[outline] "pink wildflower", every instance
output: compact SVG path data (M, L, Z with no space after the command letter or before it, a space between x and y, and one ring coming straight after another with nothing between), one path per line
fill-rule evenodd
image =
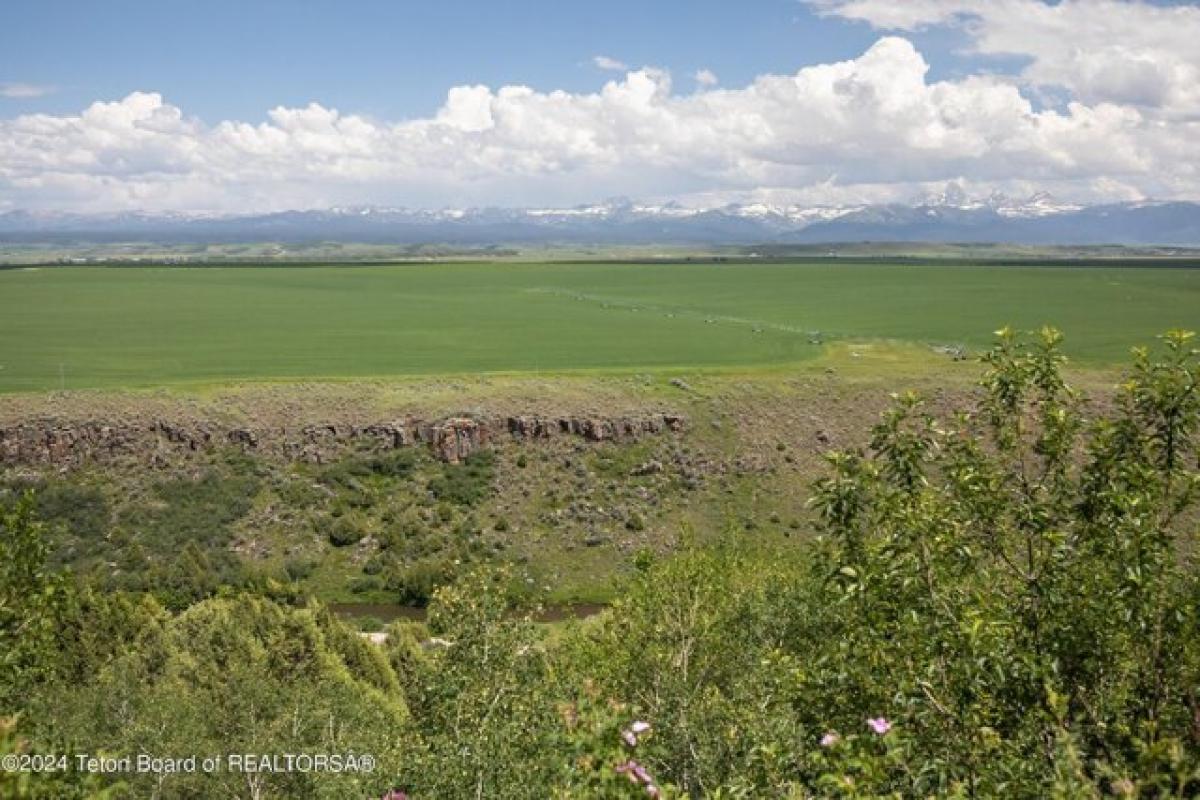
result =
M618 774L625 774L631 782L636 784L640 782L635 771L640 767L636 762L631 759L624 763L615 766L614 769Z
M892 729L892 723L884 717L880 717L867 720L866 724L874 733L881 736L886 734Z
M828 748L837 744L840 740L840 736L836 733L831 731L824 734L821 739L820 742L821 747Z
M640 735L649 731L651 727L650 724L644 721L639 720L633 722L630 727L622 730L620 735L627 745L631 747L636 747Z
M661 796L660 791L653 781L652 777L644 766L632 759L628 759L627 761L614 767L614 771L620 774L624 774L632 783L644 786L650 797L657 798Z

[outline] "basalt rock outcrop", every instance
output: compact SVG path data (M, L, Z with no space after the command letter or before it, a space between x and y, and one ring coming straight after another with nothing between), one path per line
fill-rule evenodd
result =
M450 463L457 463L469 455L485 446L489 438L489 428L475 419L460 417L445 420L431 428L429 443L436 457Z
M223 425L212 421L173 422L161 420L73 421L50 418L33 419L0 427L0 466L43 465L68 468L89 460L146 456L157 462L174 453L197 452L225 446L319 464L334 459L351 447L383 450L424 445L438 458L454 464L506 435L516 439L546 439L558 436L574 436L593 442L632 440L643 436L683 431L687 421L678 414L655 413L623 417L526 415L499 417L470 415L452 416L432 421L411 417L365 424L312 424L294 427L263 427Z
M570 434L580 436L590 441L608 441L635 438L647 434L657 434L666 431L679 432L685 427L685 419L679 415L659 414L650 416L613 418L603 417L562 417L516 416L507 418L508 429L514 435L521 438L547 438L556 434Z

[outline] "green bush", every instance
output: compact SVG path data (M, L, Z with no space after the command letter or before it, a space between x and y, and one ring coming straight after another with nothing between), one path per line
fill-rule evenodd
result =
M395 676L384 655L323 610L288 608L260 598L240 596L207 600L169 618L155 632L103 664L93 664L86 680L44 688L28 702L32 729L44 739L81 741L116 752L149 752L152 744L164 754L368 752L378 760L374 773L269 771L256 774L258 797L316 797L379 796L403 767L408 713ZM130 782L129 796L209 797L244 793L246 775L227 770L160 776L146 773L121 776Z
M447 464L443 466L442 474L430 481L429 488L436 498L462 506L472 506L486 497L490 491L494 470L494 455L491 451L481 450L471 454L459 464Z
M46 572L47 547L44 540L44 528L35 515L36 502L32 494L26 494L13 502L0 504L0 719L13 711L13 703L31 685L43 679L53 665L56 631L65 605L69 600L62 579Z
M344 497L351 498L360 503L370 502L368 486L369 481L374 478L404 479L412 475L418 463L418 455L414 449L406 448L379 454L349 456L338 461L321 470L319 477L322 482L338 491Z
M385 623L377 617L368 615L356 619L355 622L359 630L363 632L379 632L384 629Z
M367 575L354 578L349 582L348 587L351 592L355 594L364 594L374 592L382 588L382 583L380 579L373 575Z
M327 537L331 544L337 547L351 546L361 541L367 533L364 523L358 516L350 514L334 518L327 523Z
M128 507L121 521L122 525L135 533L137 540L147 551L157 554L175 554L189 541L206 548L224 547L230 536L231 526L249 512L261 482L254 475L227 475L212 469L195 478L176 478L159 482L154 488L157 504Z
M284 570L287 577L293 581L301 581L311 576L316 569L317 563L315 559L302 557L292 557L287 559L284 565Z
M425 606L438 588L452 582L457 570L455 565L448 557L421 559L406 567L396 569L386 576L384 584L386 589L396 594L399 603L415 606Z

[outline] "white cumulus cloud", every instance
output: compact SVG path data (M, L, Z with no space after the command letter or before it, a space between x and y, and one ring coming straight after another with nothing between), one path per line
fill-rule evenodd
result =
M1160 6L1134 0L1064 0L1055 4L1038 0L862 0L808 0L819 12L865 22L881 30L906 31L945 25L961 27L970 41L969 51L977 54L1027 56L1029 60L1020 77L1032 84L1067 88L1077 100L1089 103L1111 102L1136 106L1156 115L1197 120L1200 116L1200 5Z
M595 55L592 60L593 65L602 70L609 71L626 71L628 68L627 64L617 59L603 55Z
M44 85L25 83L12 82L10 83L0 83L0 97L15 99L37 98L55 92L55 87Z
M810 202L904 199L932 183L956 180L977 191L1047 189L1065 198L1086 201L1154 197L1200 199L1197 118L1181 113L1188 101L1172 86L1156 105L1146 105L1148 76L1096 96L1084 91L1088 76L1080 75L1063 107L1039 108L1025 95L1026 78L981 75L931 82L925 57L906 38L886 35L855 59L803 67L791 74L761 75L746 86L719 88L699 78L701 92L675 93L668 72L650 68L627 71L593 92L541 91L523 86L458 86L450 89L440 109L428 116L391 123L315 104L270 109L262 122L228 120L207 126L154 92L136 92L116 101L94 103L76 115L29 114L0 120L0 206L105 210L128 208L251 211L358 203L409 205L531 205L586 202L616 194L647 198L791 197ZM1124 75L1140 75L1115 56L1108 64ZM1158 67L1174 63L1166 56L1151 62ZM927 0L928 9L951 6Z

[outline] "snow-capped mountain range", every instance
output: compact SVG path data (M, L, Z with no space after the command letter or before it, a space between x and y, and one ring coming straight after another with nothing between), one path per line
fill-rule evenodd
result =
M764 203L733 204L710 208L687 207L675 203L649 204L620 199L569 208L475 208L428 210L369 206L237 215L133 212L107 214L13 211L0 214L0 241L23 242L49 241L280 242L345 241L406 244L439 243L453 244L580 243L595 244L725 244L875 242L927 242L1065 244L1200 245L1200 204L1179 201L1163 202L1146 201L1087 206L1058 202L1044 191L1020 200L998 194L972 199L953 183L946 190L908 204L871 204L836 206L775 205Z

